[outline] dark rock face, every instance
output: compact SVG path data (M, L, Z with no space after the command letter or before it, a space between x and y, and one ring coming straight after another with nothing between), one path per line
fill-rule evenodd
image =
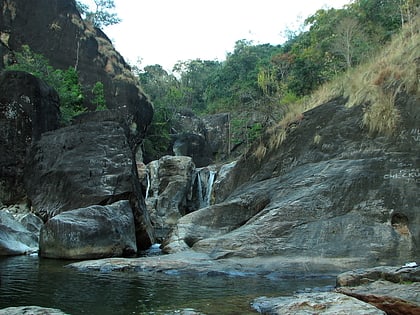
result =
M226 158L229 154L229 141L230 137L229 132L229 114L222 114L210 115L203 117L197 117L190 113L186 114L178 113L176 118L176 122L173 127L173 135L172 150L175 155L180 156L191 156L196 167L203 167L213 163L218 159Z
M305 113L303 118L289 125L285 141L276 151L267 147L267 154L263 157L250 153L235 165L224 191L225 200L208 208L189 214L181 220L168 239L168 248L191 247L195 250L209 253L216 258L236 256L251 257L262 255L278 255L290 257L358 257L361 263L373 264L381 261L397 263L414 260L420 256L420 209L418 204L420 172L420 142L410 135L418 131L418 109L409 108L410 102L398 102L402 116L401 129L397 131L394 137L373 137L361 128L363 107L346 108L344 100L335 100ZM262 195L266 201L261 209L252 217L237 226L238 222L232 225L219 226L219 219L230 216L233 202L257 204ZM223 184L219 183L218 190L223 192ZM203 216L205 210L209 215Z
M137 81L122 57L113 47L111 42L103 32L84 22L76 8L75 0L62 0L18 1L2 0L2 9L0 23L1 53L0 57L5 65L13 60L13 52L20 50L22 45L28 45L35 52L45 56L53 67L63 69L74 67L78 70L81 82L87 94L86 106L93 110L95 106L89 103L93 96L89 94L95 83L99 81L103 83L107 107L111 109L117 109L120 117L125 118L125 129L130 131L127 135L130 146L134 149L143 139L147 127L150 123L153 115L152 106L145 96L140 90Z
M0 150L2 153L0 157L0 200L4 203L9 205L17 202L26 196L23 185L23 175L27 152L32 142L40 139L42 133L58 128L59 122L58 94L42 81L27 73L18 71L8 71L0 74Z
M64 211L95 205L107 205L119 200L130 200L134 212L137 240L140 248L149 246L153 238L142 194L139 185L132 152L128 144L124 131L117 122L104 121L86 123L71 126L46 133L32 148L25 178L25 184L28 196L32 203L33 211L46 220Z
M28 194L35 212L46 220L64 211L96 204L107 204L119 199L126 199L133 190L131 181L132 171L132 155L123 131L116 122L105 122L99 123L91 122L89 123L62 128L54 132L47 133L33 146L30 154L32 158L27 168L25 179Z
M132 210L128 201L121 201L107 206L92 206L87 208L77 209L60 214L49 220L41 229L39 246L41 257L72 259L92 259L117 256L131 256L137 252L134 221Z

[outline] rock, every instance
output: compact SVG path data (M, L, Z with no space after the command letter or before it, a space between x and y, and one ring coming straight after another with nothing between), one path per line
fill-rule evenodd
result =
M58 215L52 218L42 227L40 237L40 256L50 258L79 259L92 259L117 256L132 256L137 252L134 222L132 210L128 201L120 201L111 205L105 206L92 206L65 212Z
M38 306L22 306L20 307L10 307L2 309L0 309L0 315L67 315L69 314L65 313L58 309L40 307Z
M116 122L90 122L57 130L53 132L46 133L32 148L30 153L31 159L28 164L25 180L26 189L34 211L46 220L64 211L97 204L106 204L121 199L126 199L133 190L132 183L133 160L132 155L122 128Z
M22 224L27 230L33 233L38 237L42 226L44 224L41 218L37 216L32 213L27 213L25 214L15 215L16 220Z
M420 267L416 266L417 267L408 267L384 266L380 266L371 268L363 269L357 269L342 273L337 276L337 285L340 287L353 286L357 286L373 282L379 280L384 280L389 281L394 283L413 282L420 282Z
M158 160L151 162L147 166L150 182L147 192L146 202L157 240L159 242L167 236L169 230L177 223L180 217L192 211L189 204L192 178L193 172L195 168L191 158L186 156L165 156Z
M38 234L29 231L19 222L14 218L12 214L6 211L2 210L0 212L0 256L6 256L28 254L32 253L37 252L38 248Z
M99 29L83 20L76 8L76 2L71 0L42 0L35 2L11 1L0 13L0 27L2 47L0 58L7 65L13 58L13 53L20 50L22 45L28 45L32 51L46 57L54 68L66 70L70 67L77 69L85 94L85 106L94 111L97 105L91 100L95 97L92 93L92 88L97 82L101 82L104 86L106 105L110 110L115 110L119 120L123 122L123 129L127 131L127 139L130 146L134 152L144 137L147 127L151 122L153 115L153 108L151 103L141 91L137 80L128 65L120 54L116 51L108 37Z
M191 156L196 167L204 167L214 163L217 160L223 159L229 156L229 141L230 137L229 130L229 114L225 113L200 117L195 116L192 112L179 112L174 120L172 131L172 151L177 156Z
M0 150L2 153L0 157L0 199L4 204L9 205L19 202L25 198L25 191L23 183L24 169L28 149L32 142L39 139L42 133L58 128L59 122L58 96L56 92L42 81L28 73L19 71L6 71L0 74Z
M200 243L200 240L214 240L219 236L224 235L238 228L264 208L270 200L266 196L260 195L259 197L247 199L245 196L209 207L198 210L182 217L163 244L163 251L167 253L172 253L185 248L194 246L194 249L198 251L206 251L212 254L216 258L220 258L226 254L217 252L206 246L205 243Z
M269 298L267 297L260 297L254 300L251 304L253 308L262 314L297 315L313 314L346 315L369 315L385 315L386 313L367 303L363 303L357 299L346 296L341 294L329 292L325 292L321 293L304 293L291 296Z
M306 112L286 129L284 141L277 149L270 145L270 135L268 135L237 163L230 174L229 183L224 186L224 201L181 218L165 245L175 244L177 248L184 248L182 241L195 250L207 253L216 258L237 256L248 257L277 255L291 257L334 258L338 257L357 258L362 266L391 262L396 263L415 260L419 254L420 242L420 207L418 202L420 173L420 143L407 135L418 127L418 109L409 108L409 103L398 103L403 120L395 137L372 137L359 126L364 112L362 107L346 108L344 100L337 99ZM259 155L258 145L266 145L266 155ZM253 209L248 209L251 204L259 205ZM239 214L240 220L232 219Z
M420 267L416 264L409 267L380 266L366 269L360 269L343 273L337 276L337 292L350 296L371 304L384 311L388 314L397 315L403 315L420 314Z
M420 314L420 283L418 282L403 284L405 283L398 284L387 281L376 280L375 282L355 287L343 287L336 290L338 292L358 299L365 302L373 305L379 309L383 310L386 314L395 315L415 315Z
M101 122L88 122L59 129L53 132L45 133L37 143L32 147L25 180L26 191L32 203L33 211L46 221L61 212L96 205L105 205L113 203L119 200L130 200L135 220L137 241L139 248L146 248L152 244L153 234L138 179L133 156L127 141L124 131L117 122L107 121Z

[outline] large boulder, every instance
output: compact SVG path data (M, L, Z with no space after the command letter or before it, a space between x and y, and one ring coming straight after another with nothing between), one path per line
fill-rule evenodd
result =
M41 257L53 258L76 259L92 259L117 256L132 256L137 252L134 221L132 210L128 201L120 201L106 207L97 205L65 212L56 216L48 221L41 229L39 245L40 253Z
M192 179L195 168L191 158L186 156L165 156L160 159L152 162L147 165L148 174L150 182L147 190L146 203L155 232L157 240L160 241L166 237L169 231L178 221L182 216L192 211L190 206L191 192L191 187Z
M27 254L33 253L38 250L38 233L34 233L30 231L23 225L19 221L15 219L13 215L7 211L1 209L0 214L0 256L7 256Z
M19 71L6 71L0 74L0 150L2 153L0 156L0 201L6 205L16 203L25 198L25 191L23 183L24 168L28 151L32 142L39 139L44 132L56 129L59 125L59 117L58 96L56 92L45 83L32 75L28 73Z
M107 205L119 200L130 200L134 213L137 239L139 248L146 248L152 243L153 235L139 184L132 151L131 151L124 131L117 122L107 121L100 122L89 122L71 126L46 133L32 148L25 178L26 189L34 211L46 221L61 212L93 205Z
M417 130L419 113L411 101L398 102L401 115L400 128L393 137L373 136L361 127L363 107L347 108L343 99L337 99L304 113L294 122L290 123L285 132L276 135L283 138L283 142L277 149L269 146L277 140L269 137L261 142L266 145L265 151L256 147L236 164L231 173L224 192L225 200L206 209L191 213L180 221L168 238L169 244L173 241L174 246L182 242L197 251L208 253L215 258L235 256L250 257L273 255L293 257L320 257L324 258L351 257L359 259L361 264L375 264L392 260L396 262L414 260L420 256L420 209L418 204L420 172L420 142L410 135ZM228 228L218 223L237 214L231 203L259 204L263 195L264 201L252 217ZM210 220L202 219L204 210L209 213ZM221 182L217 189L224 190Z

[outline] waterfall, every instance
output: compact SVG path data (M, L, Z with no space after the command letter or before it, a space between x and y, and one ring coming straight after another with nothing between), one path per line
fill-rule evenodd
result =
M208 207L210 204L213 184L216 176L216 171L205 168L197 169L196 175L197 189L197 197L200 208Z
M151 183L150 182L150 176L148 171L147 170L146 174L147 188L146 186L145 201L149 196L149 192Z
M206 207L210 205L212 190L212 188L214 181L216 173L216 172L211 170L210 169L208 178L207 183L206 193L204 201L204 206Z

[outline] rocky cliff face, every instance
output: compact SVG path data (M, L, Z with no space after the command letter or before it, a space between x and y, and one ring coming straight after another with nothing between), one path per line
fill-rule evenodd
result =
M21 49L21 45L29 45L32 51L44 55L54 68L65 69L73 67L78 71L81 82L85 89L87 107L93 107L90 103L92 86L98 81L103 83L107 105L108 109L115 109L120 118L126 120L130 146L134 147L141 141L153 115L152 107L146 97L141 93L134 77L131 73L129 67L121 56L113 47L111 42L102 31L84 22L76 8L75 0L41 0L36 2L28 1L1 0L0 25L0 70L7 64L13 61L13 52Z
M197 251L208 253L215 258L236 256L249 257L277 255L291 257L321 257L326 258L351 257L372 264L393 260L399 263L420 258L420 209L418 203L420 176L420 144L418 136L420 111L417 98L400 95L397 102L402 118L399 130L391 137L370 134L362 128L363 107L347 108L343 99L337 99L305 113L303 118L288 126L286 139L278 149L272 149L262 158L253 151L237 163L224 185L220 182L214 194L226 196L217 204L182 217L167 241L165 251L172 252L189 247ZM225 218L241 218L232 221Z
M13 62L14 52L20 49L22 45L29 45L32 51L45 56L53 67L63 69L70 67L76 68L88 96L86 102L89 107L89 90L98 81L103 82L108 110L99 112L88 112L76 118L71 126L60 128L58 95L43 82L27 73L4 71L0 77L0 150L5 153L0 159L0 206L12 204L23 200L28 202L34 212L46 221L62 212L96 205L107 206L120 201L128 201L133 214L135 237L137 248L147 248L154 240L135 166L135 153L153 116L152 105L140 90L128 66L115 50L106 35L83 21L76 9L75 0L31 1L1 0L2 8L0 15L0 71L6 63Z

